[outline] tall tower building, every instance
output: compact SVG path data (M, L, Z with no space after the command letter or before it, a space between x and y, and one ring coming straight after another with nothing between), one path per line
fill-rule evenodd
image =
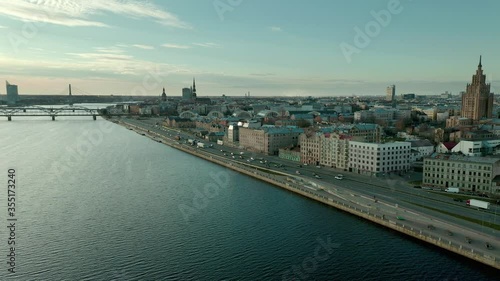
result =
M195 99L197 98L196 89L195 83L195 79L193 78L192 94L192 98Z
M185 100L190 100L192 97L192 89L190 88L183 88L182 91L182 99Z
M494 94L490 92L490 84L486 84L486 77L483 73L481 59L480 55L479 65L475 75L473 75L471 84L467 84L466 92L462 94L462 100L461 117L472 119L474 121L478 121L483 118L492 118L493 106Z
M391 85L386 88L386 101L389 101L393 103L393 107L395 107L395 101L396 87L395 85Z
M13 85L6 81L6 85L7 101L7 105L11 106L15 105L18 100L19 100L18 91L18 87L17 85Z

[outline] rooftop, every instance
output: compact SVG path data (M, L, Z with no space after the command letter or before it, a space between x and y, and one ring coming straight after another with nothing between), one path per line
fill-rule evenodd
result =
M453 161L468 162L476 163L489 164L493 164L499 161L500 161L500 158L486 157L467 156L456 154L445 154L433 153L433 154L428 157L428 158L432 159L441 160Z

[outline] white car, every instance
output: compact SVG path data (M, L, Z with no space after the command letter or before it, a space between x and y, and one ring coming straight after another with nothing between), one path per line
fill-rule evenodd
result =
M315 177L316 178L321 179L321 176L320 176L316 174Z
M344 179L343 178L342 176L335 176L335 179L340 180Z

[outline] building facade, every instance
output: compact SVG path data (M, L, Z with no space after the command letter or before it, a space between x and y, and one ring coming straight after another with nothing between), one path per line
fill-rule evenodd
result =
M396 85L391 85L386 88L386 101L395 102Z
M253 151L270 155L278 155L280 148L288 148L297 146L299 141L299 137L303 130L295 127L284 127L264 126L260 129L254 129L242 127L239 127L239 142L240 146L251 151Z
M183 88L182 91L182 99L185 100L191 100L192 98L192 93L190 88Z
M7 105L12 106L14 106L17 102L19 99L18 90L18 86L16 85L11 84L7 81L6 80L6 85L7 101Z
M458 155L449 155L436 153L424 159L423 178L422 184L425 186L444 189L448 187L455 187L459 188L461 192L469 192L481 194L492 194L499 195L496 185L493 180L496 176L500 174L500 158L473 157Z
M471 84L467 84L466 91L462 96L462 102L461 117L472 119L474 121L478 121L484 118L492 118L494 94L490 92L490 84L486 82L486 77L483 73L481 61L481 56L480 58L479 64L475 75L473 75Z
M349 144L349 171L356 173L374 176L377 176L389 173L396 173L405 172L410 169L411 149L411 144L408 142L398 142L379 144L381 143L371 143L352 141Z
M328 167L331 167L339 169L348 170L349 166L349 141L353 138L347 135L336 133L326 133L320 136L321 151L319 160L321 165Z

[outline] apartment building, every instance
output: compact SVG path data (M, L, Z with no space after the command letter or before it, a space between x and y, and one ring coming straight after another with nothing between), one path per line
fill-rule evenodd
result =
M300 151L301 155L301 159L302 163L310 164L315 165L319 165L320 160L321 144L321 135L325 134L322 132L307 131L307 130L299 136Z
M457 187L462 192L470 192L482 194L486 193L500 195L500 190L494 181L495 177L500 175L500 158L479 157L458 155L440 154L436 153L424 159L423 176L423 180L422 185L437 188Z
M352 138L352 136L342 134L334 133L325 133L320 136L320 147L321 151L319 159L320 165L346 170L348 170L349 166L349 142Z
M349 171L356 173L374 176L377 176L389 173L407 172L410 168L411 150L411 144L408 142L396 142L380 144L381 143L371 143L352 141L349 144Z
M304 130L299 128L290 126L290 127L263 126L259 129L254 129L242 127L239 128L239 143L243 148L261 153L272 155L278 155L280 148L292 147L298 145L300 135Z

